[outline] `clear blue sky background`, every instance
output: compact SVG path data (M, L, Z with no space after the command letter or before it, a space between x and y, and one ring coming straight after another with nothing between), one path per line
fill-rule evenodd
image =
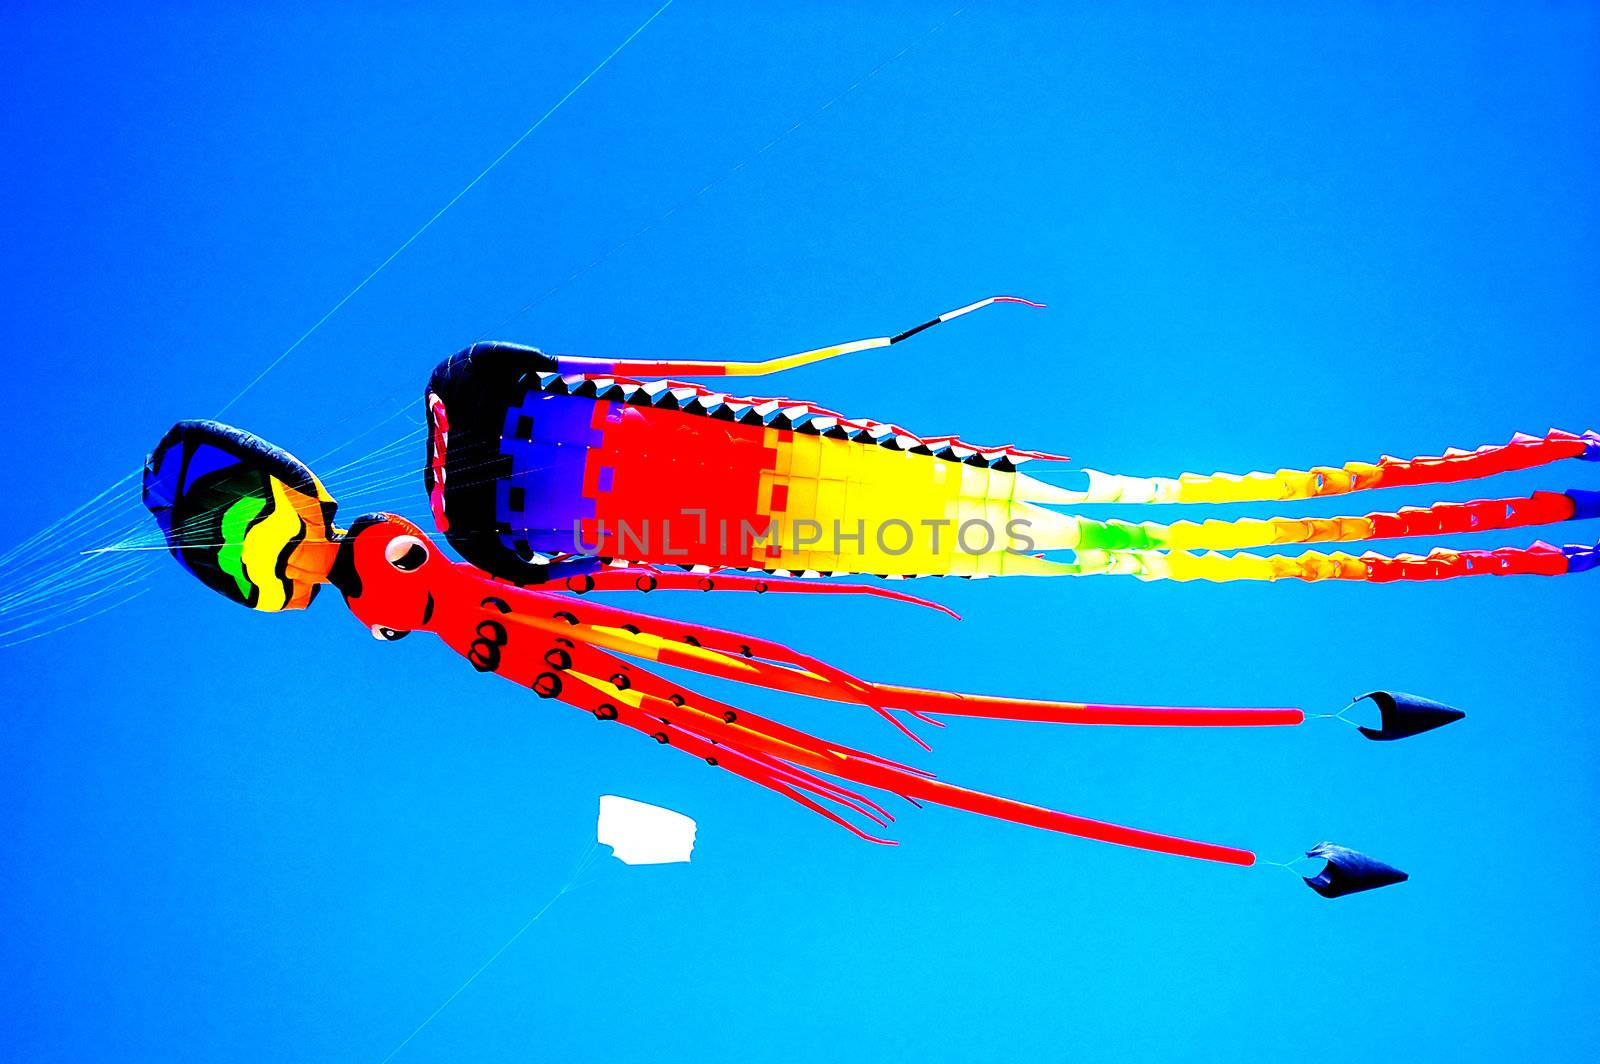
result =
M936 809L907 812L896 849L872 848L750 785L468 669L436 640L375 643L331 597L301 616L251 616L164 564L134 605L0 656L0 1058L33 1061L378 1061L566 881L607 790L688 811L702 826L694 865L610 872L559 904L396 1058L402 1061L969 1061L1299 1058L1594 1060L1599 809L1594 576L1405 586L1149 586L1118 580L930 585L963 622L883 603L651 597L647 607L777 637L874 678L972 690L1106 700L1339 707L1351 693L1391 685L1461 704L1467 722L1402 744L1374 745L1333 724L1251 734L951 724L925 762L949 779L1124 822L1292 855L1327 837L1407 867L1408 885L1328 904L1276 869L1232 869L1084 843ZM1049 301L1047 314L1000 308L897 348L790 374L783 391L920 430L1064 451L1100 468L1169 474L1416 454L1593 422L1600 315L1600 21L1592 5L1345 5L1341 14L1286 14L1273 5L1111 9L980 2L951 20L952 5L680 2L229 415L308 458L381 421L447 353L484 334L581 354L762 355L894 329L997 290ZM649 14L651 3L394 10L392 5L10 4L0 19L0 266L7 376L6 541L47 522L133 466L173 419L210 415ZM743 698L825 733L904 757L904 741L859 711L776 702L758 691ZM1494 488L1600 487L1592 468L1507 478ZM423 516L418 481L367 500ZM1595 522L1558 531L1593 543Z

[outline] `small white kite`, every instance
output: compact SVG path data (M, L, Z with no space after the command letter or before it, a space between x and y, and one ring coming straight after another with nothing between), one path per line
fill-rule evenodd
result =
M697 826L695 820L678 812L615 795L606 794L600 797L597 831L598 842L612 847L614 856L625 864L636 865L690 862Z

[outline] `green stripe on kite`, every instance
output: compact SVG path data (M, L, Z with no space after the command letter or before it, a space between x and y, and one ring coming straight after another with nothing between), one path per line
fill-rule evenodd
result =
M218 552L217 559L219 567L234 578L243 596L248 600L253 586L243 571L242 554L245 534L254 518L267 506L266 500L255 496L243 496L226 510L221 521L221 532L224 542Z

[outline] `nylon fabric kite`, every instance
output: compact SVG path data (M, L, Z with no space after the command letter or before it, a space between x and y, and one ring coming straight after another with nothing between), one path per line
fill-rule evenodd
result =
M1600 461L1600 435L1552 430L1542 437L1518 434L1508 443L1426 457L1250 473L1138 477L1083 469L1071 488L1027 475L1024 462L1062 462L1062 456L1010 446L977 446L951 436L922 437L891 423L853 418L787 398L738 396L685 382L641 379L644 375L754 376L899 343L923 331L996 303L1039 304L996 295L901 332L752 363L575 358L504 343L478 343L439 364L425 391L429 438L425 483L436 526L463 557L486 571L522 584L593 573L598 559L799 576L866 574L888 577L1130 574L1146 580L1436 580L1470 575L1565 574L1600 564L1600 546L1589 544L1470 550L1436 546L1426 555L1306 551L1296 554L1258 554L1254 548L1417 538L1548 525L1600 516L1600 492L1577 490L1439 504L1355 516L1157 522L1101 521L1059 511L1079 504L1291 502L1386 488L1456 483L1570 459ZM628 577L608 572L604 587L628 586Z
M426 387L427 447L424 483L436 525L466 562L450 561L422 529L395 513L367 514L338 529L333 498L304 464L255 436L211 421L180 422L161 440L145 467L145 500L175 558L212 589L255 610L303 609L330 583L376 638L395 641L417 630L434 633L473 666L750 780L876 843L893 818L872 790L1099 841L1242 866L1257 860L1249 850L1095 820L945 783L922 769L824 739L697 692L655 671L657 665L872 710L926 748L907 722L961 716L1071 724L1223 727L1299 725L1308 715L1294 707L1203 708L1048 701L940 691L873 682L771 640L702 625L660 619L582 597L592 592L684 589L881 596L935 606L885 586L806 579L856 573L891 577L1132 574L1147 579L1433 580L1465 575L1578 572L1596 565L1596 546L1453 550L1438 546L1427 555L1255 554L1246 548L1438 535L1548 524L1600 515L1600 494L1575 490L1343 517L1161 523L1100 521L1060 512L1081 503L1292 501L1387 487L1451 483L1568 459L1600 460L1600 435L1557 432L1444 456L1249 474L1142 478L1083 470L1074 489L1023 474L1023 463L1061 460L1044 452L918 436L889 423L853 419L789 399L742 397L642 375L750 376L898 343L928 328L1013 297L991 297L899 333L752 363L579 359L508 344L477 344L440 364ZM1459 719L1461 711L1412 694L1371 692L1383 724L1360 730L1374 741L1406 738ZM1339 867L1387 870L1348 880L1337 894L1399 882L1404 874L1339 846L1312 851ZM1027 550L993 536L977 550L963 532L977 526L1028 540ZM882 543L883 528L911 529L910 547ZM947 530L942 544L915 539L918 528Z

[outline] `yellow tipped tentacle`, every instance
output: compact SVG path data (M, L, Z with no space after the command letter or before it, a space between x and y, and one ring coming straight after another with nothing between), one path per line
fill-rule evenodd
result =
M844 355L891 346L927 329L997 303L1015 303L1033 307L1043 307L1038 303L1012 296L993 296L944 313L921 324L894 335L868 338L756 361L616 359L603 359L560 356L558 360L563 373L609 372L633 376L761 376L817 363Z
M1326 497L1379 488L1460 482L1538 466L1570 458L1600 461L1600 435L1592 431L1579 434L1553 429L1541 437L1518 433L1506 444L1484 446L1472 451L1450 448L1442 455L1404 459L1386 455L1375 462L1355 461L1339 466L1317 466L1306 470L1280 469L1273 472L1182 474L1176 478L1131 476L1082 469L1088 485L1080 490L1060 490L1051 503L1217 503L1277 501Z

